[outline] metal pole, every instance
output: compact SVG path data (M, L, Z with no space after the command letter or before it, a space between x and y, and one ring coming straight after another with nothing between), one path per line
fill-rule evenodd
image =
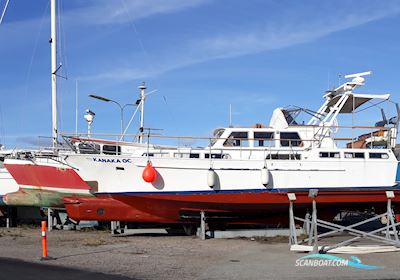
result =
M389 231L390 229L390 223L391 219L390 221L391 211L391 200L389 197L387 201L387 205L386 222L386 238L389 239L390 235Z
M114 235L115 234L116 224L115 225L116 222L115 221L111 221L111 234Z
M51 47L51 69L52 91L52 142L53 148L56 148L58 141L57 116L57 78L56 74L57 68L57 59L56 54L57 50L56 41L57 43L56 30L56 0L51 0L51 37L50 41Z
M91 123L88 122L87 133L87 134L90 139L91 135Z
M76 80L76 85L75 100L76 98L75 103L76 103L75 106L76 107L75 110L75 135L79 134L78 133L78 80Z
M289 208L289 213L290 225L289 223L290 229L290 236L289 245L297 244L297 235L294 220L293 207L293 203L294 202L290 201Z
M120 107L120 129L121 139L124 140L123 129L123 116L124 118L123 111L124 109L121 105Z
M310 231L310 214L307 212L304 219L303 229L305 232L305 233L309 235Z
M6 212L7 210L6 223L6 228L10 228L10 221L11 211L11 207L9 206L7 206Z
M313 210L312 217L312 222L313 230L312 228L313 233L314 243L313 249L313 253L318 253L318 240L317 223L317 212L316 203L315 199L313 199L312 206Z
M230 104L229 107L229 127L232 127L232 104Z
M53 224L52 209L50 208L48 208L48 218L47 216L48 220L47 224L48 226L48 231L50 232L52 230Z
M144 133L143 135L144 129L144 109L145 97L145 93L146 87L144 81L140 87L139 86L140 91L140 95L141 103L140 102L141 107L141 111L140 126L140 136L139 143L143 143L143 139Z
M389 214L388 224L390 220L390 222L393 232L395 241L398 242L399 242L398 234L396 228L395 224L396 224L394 220L393 213L391 205L391 199L388 199L388 216Z
M205 216L205 212L203 211L201 211L200 214L200 236L201 240L206 240L206 225L205 220L206 220Z

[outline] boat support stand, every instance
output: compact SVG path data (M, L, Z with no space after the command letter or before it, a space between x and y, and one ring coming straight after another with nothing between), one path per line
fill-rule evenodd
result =
M362 238L388 244L400 248L399 233L397 229L400 223L395 221L391 202L394 197L394 191L386 191L387 203L387 211L381 214L357 223L348 226L344 226L318 219L317 216L317 211L316 198L318 194L318 190L310 190L309 197L313 199L312 204L312 208L311 223L309 215L304 218L305 219L294 216L293 206L297 196L293 193L288 193L289 205L289 223L290 231L289 246L299 245L296 233L295 220L300 221L304 223L304 227L309 236L302 242L308 242L308 246L312 246L312 253L326 253L331 250L348 245ZM318 240L325 237L345 232L353 236L352 238L329 246L318 247ZM383 227L367 232L355 228L380 219L386 219L386 223ZM318 234L317 227L321 227L331 230L325 233Z
M62 230L75 230L79 229L79 222L74 221L68 217L68 216L65 209L63 208L57 208L45 207L47 208L42 208L46 214L47 216L47 227L49 232L55 229Z

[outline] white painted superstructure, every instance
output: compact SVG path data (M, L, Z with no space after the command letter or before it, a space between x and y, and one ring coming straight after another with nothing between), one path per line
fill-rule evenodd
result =
M257 125L250 127L232 127L217 129L209 140L210 146L202 148L160 146L150 143L131 143L72 137L68 138L76 153L60 153L59 158L38 158L27 160L6 160L7 165L26 165L33 164L61 168L72 169L85 181L94 186L97 193L104 194L133 195L205 193L223 193L299 191L314 189L332 190L389 189L397 187L399 179L398 164L394 150L397 135L398 117L379 126L360 127L371 131L354 138L335 138L340 128L337 119L338 115L352 113L366 102L373 100L385 101L389 99L390 94L357 94L352 91L365 84L363 76L369 73L360 73L348 77L354 79L324 94L324 102L318 111L313 113L308 125L296 123L295 117L300 109L291 110L280 108L274 110L269 126ZM158 174L156 180L150 183L145 182L141 175L149 161ZM154 141L158 137L148 134L147 141ZM343 145L339 145L342 140L348 141ZM351 126L352 133L356 127ZM142 137L140 142L147 139Z

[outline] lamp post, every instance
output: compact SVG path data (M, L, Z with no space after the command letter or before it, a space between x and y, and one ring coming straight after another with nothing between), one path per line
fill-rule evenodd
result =
M119 107L120 111L120 132L122 136L122 140L123 138L123 123L124 113L123 115L124 109L128 106L136 106L136 104L127 103L127 104L122 105L118 102L114 100L112 100L108 98L96 95L92 95L92 94L88 96L90 97L101 101L108 102L110 102L115 104Z

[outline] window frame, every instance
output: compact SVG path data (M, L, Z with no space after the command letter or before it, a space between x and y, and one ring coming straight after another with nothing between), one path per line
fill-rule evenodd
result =
M297 131L289 132L281 131L279 134L279 141L280 147L301 147L303 146L303 142L301 138L299 133ZM297 134L297 137L299 138L284 138L281 136L286 134ZM295 143L299 143L295 145L292 144ZM286 143L287 141L287 145L282 143Z
M250 146L249 135L249 131L232 131L223 144L223 147L234 148L249 148ZM234 134L239 134L242 133L247 135L244 137L235 137ZM228 145L229 142L233 143L231 144L233 145ZM246 143L246 145L243 145L243 143Z
M320 151L319 154L319 158L324 158L335 159L339 159L341 158L340 153L340 152L323 151ZM327 154L327 156L322 156L323 154ZM338 156L335 156L336 155Z
M275 132L273 131L254 131L253 134L253 147L257 148L274 147L276 146L275 139ZM268 134L270 135L269 139L268 137L257 137L257 134ZM263 143L263 145L259 145L261 143ZM256 145L257 142L258 145ZM265 145L266 144L268 145Z

